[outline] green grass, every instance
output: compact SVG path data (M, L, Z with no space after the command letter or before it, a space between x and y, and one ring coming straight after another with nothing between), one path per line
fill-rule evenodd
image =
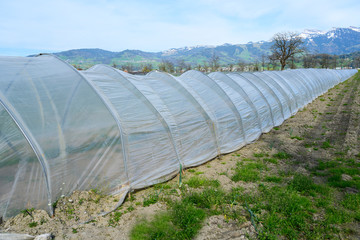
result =
M270 156L266 153L254 153L253 156L257 158L260 158Z
M263 160L266 162L273 163L274 164L278 164L278 160L274 158L264 158Z
M209 179L196 176L194 176L189 179L185 181L184 180L184 184L186 184L190 187L194 188L207 187L219 187L220 185L219 181L217 180L209 180Z
M284 180L280 177L274 176L266 176L264 179L264 181L269 182L279 183L283 181Z
M31 222L27 225L31 228L39 226L38 225L38 223L34 221L32 222Z
M149 206L158 202L160 193L160 189L159 191L156 191L150 194L144 198L143 202L143 206L145 207Z
M289 154L285 152L281 151L277 153L272 156L279 159L290 159L292 156Z
M304 138L302 137L297 136L293 136L289 138L294 139L296 139L300 141L300 140L304 140Z
M334 148L330 143L329 141L324 141L321 146L321 148L326 149L330 148Z
M235 174L231 177L231 180L235 182L241 181L250 182L254 182L260 180L260 171L263 170L267 169L266 165L262 163L258 162L250 162L244 165L243 166L242 162L238 162L235 170Z

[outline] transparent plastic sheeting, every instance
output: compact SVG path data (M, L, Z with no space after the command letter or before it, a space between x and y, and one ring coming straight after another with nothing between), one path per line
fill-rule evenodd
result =
M80 72L52 55L41 55L37 57L0 57L0 217L7 218L26 208L46 208L52 213L52 204L63 195L69 195L72 191L97 188L114 195L145 187L171 178L183 168L199 165L221 154L231 152L257 139L261 133L270 131L325 91L355 74L356 70L305 69L248 73L211 73L207 75L197 71L189 71L177 77L164 73L152 72L144 76L135 76L105 65L97 65L86 71Z

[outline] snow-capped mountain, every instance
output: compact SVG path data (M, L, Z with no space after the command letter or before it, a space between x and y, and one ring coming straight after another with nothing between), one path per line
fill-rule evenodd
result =
M319 53L337 54L341 54L350 53L356 51L360 51L360 28L352 26L348 28L333 28L329 31L309 30L305 30L302 34L298 35L304 39L305 45L310 52Z
M112 63L121 64L129 62L137 64L141 64L145 62L160 62L165 59L174 62L182 60L193 65L202 64L210 59L214 54L219 57L222 64L239 62L239 60L253 62L251 61L259 60L270 53L270 48L273 42L267 41L260 41L258 42L250 42L246 44L225 44L217 46L200 45L196 46L191 46L180 48L173 48L165 51L157 52L146 52L138 50L127 50L119 52L112 52L99 49L78 49L61 52L55 54L72 63L90 63L88 64L101 63L110 64ZM348 28L333 28L328 31L312 30L304 30L300 35L304 40L305 46L310 53L345 54L360 51L360 28L352 26Z

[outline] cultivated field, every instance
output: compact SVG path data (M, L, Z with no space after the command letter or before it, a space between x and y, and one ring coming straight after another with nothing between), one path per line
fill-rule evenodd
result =
M61 198L57 203L55 216L51 219L44 211L29 209L1 225L0 231L32 234L53 233L56 239L132 239L327 239L360 239L360 73L330 90L280 126L263 135L260 139L236 152L226 155L195 168L187 169L180 175L170 181L132 194L119 209L109 215L94 217L109 205L117 202L116 198L102 195L100 189L94 189L88 192L74 192L73 196Z

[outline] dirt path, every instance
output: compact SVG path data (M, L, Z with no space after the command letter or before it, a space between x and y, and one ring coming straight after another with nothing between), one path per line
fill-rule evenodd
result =
M265 177L274 176L284 176L280 186L292 180L295 174L307 175L316 183L322 184L327 182L338 169L332 168L328 171L319 167L322 163L333 162L335 158L343 168L351 163L353 168L359 170L360 132L360 81L353 78L337 86L318 98L304 109L284 122L281 126L262 136L255 143L248 145L236 152L225 155L220 159L216 159L198 167L186 170L183 179L184 183L193 177L218 180L225 191L230 191L234 188L242 189L244 195L259 191L259 185L271 186L275 183L267 181ZM21 214L9 220L0 226L0 231L7 232L27 233L33 235L52 232L57 239L128 239L132 227L141 219L150 219L155 213L167 210L167 203L163 201L166 197L179 198L181 194L178 188L179 176L166 183L169 189L162 191L152 187L131 195L117 212L104 217L95 217L91 222L84 224L85 220L102 210L105 206L114 202L115 198L101 195L95 191L83 192L76 192L71 196L60 199L55 217L51 218L43 211L34 211L32 215ZM207 218L196 239L254 239L257 235L248 213L244 208L239 206L239 212L240 216L236 219L228 219L223 215L214 215ZM239 161L244 162L256 161L266 165L266 170L258 171L262 178L252 181L231 181ZM348 178L352 181L342 180L345 185L338 189L336 184L331 186L336 197L341 199L350 194L359 194L359 176L356 170L353 175L339 173ZM358 221L349 220L336 225L339 229L338 239L360 239L360 226ZM270 160L279 153L287 153L291 157L287 159ZM319 213L320 218L326 218L322 210ZM36 226L28 227L32 222L36 222Z

